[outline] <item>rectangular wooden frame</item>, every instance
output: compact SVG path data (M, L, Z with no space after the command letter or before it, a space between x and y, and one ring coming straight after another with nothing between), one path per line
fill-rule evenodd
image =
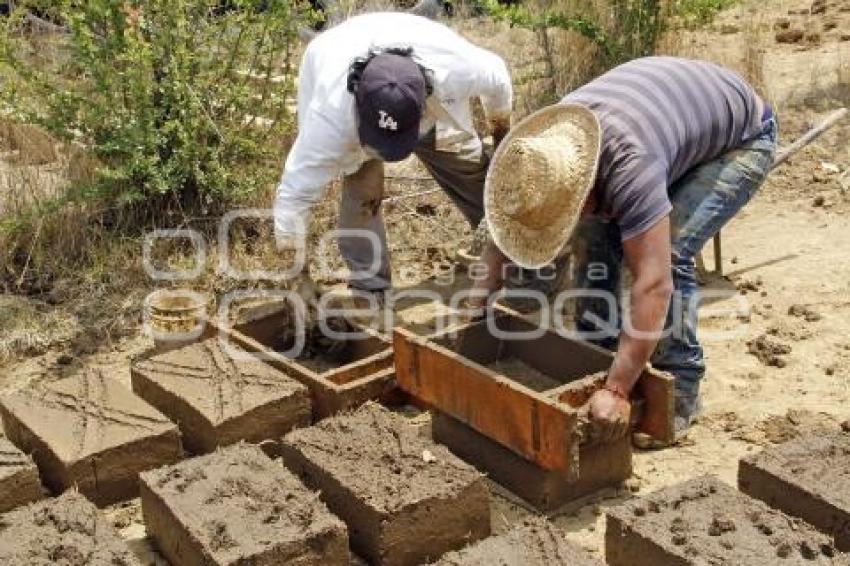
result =
M568 401L576 398L576 392L601 386L601 380L584 382L583 377L609 368L613 359L610 352L591 344L563 336L552 330L542 331L520 316L500 313L496 320L497 327L507 331L541 333L540 337L528 340L500 340L489 332L486 321L474 322L442 335L423 338L401 328L395 328L393 338L398 384L404 391L436 409L446 413L544 469L562 472L573 477L577 476L579 445L584 434L582 430L582 408L573 406ZM674 392L673 376L647 367L640 376L634 395L640 408L637 429L662 442L673 442ZM507 353L518 357L539 371L562 378L564 384L547 392L537 392L509 378L494 372L485 365Z
M196 341L216 337L258 356L261 360L278 369L308 387L311 393L313 419L318 420L345 410L354 408L369 400L382 398L396 387L392 344L389 337L367 328L357 327L368 336L366 340L375 351L353 362L325 372L317 373L294 360L286 357L268 347L274 333L281 325L279 314L274 312L233 328L226 327L209 317L205 318L205 329ZM147 358L163 350L155 350L144 354Z

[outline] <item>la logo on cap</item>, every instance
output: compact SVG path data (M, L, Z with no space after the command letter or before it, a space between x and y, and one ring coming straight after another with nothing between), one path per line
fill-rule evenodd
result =
M395 131L398 129L398 125L396 121L389 115L383 110L379 110L379 115L378 126L382 129L387 129Z

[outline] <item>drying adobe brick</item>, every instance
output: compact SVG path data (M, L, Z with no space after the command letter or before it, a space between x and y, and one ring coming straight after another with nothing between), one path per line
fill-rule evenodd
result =
M484 477L445 449L422 437L400 417L373 403L368 403L355 412L327 419L311 427L294 431L284 438L281 446L284 463L299 475L309 486L319 490L330 509L347 523L353 549L374 564L407 565L426 563L445 553L487 536L490 532L489 493Z
M143 514L147 529L166 558L173 564L182 566L251 564L255 566L294 564L301 566L324 565L349 565L349 556L346 526L330 513L318 497L278 463L268 459L257 446L240 443L207 455L141 474L141 497Z
M99 506L135 497L138 492L138 472L177 461L182 455L178 428L161 414L116 381L105 377L100 371L90 370L81 375L10 394L0 399L0 410L6 435L18 448L32 455L45 484L57 494L73 486Z
M186 449L194 453L208 453L216 448L243 440L254 442L278 438L296 426L310 424L310 402L307 388L278 370L229 345L225 348L216 337L193 344L134 363L131 369L133 391L179 424Z
M827 537L799 519L789 517L759 501L748 497L710 475L697 478L630 501L607 512L606 557L609 566L640 566L726 564L733 565L766 564L803 565L848 564L850 556L838 553Z
M498 483L527 502L540 511L548 512L559 508L569 502L604 488L619 485L632 475L632 445L628 436L607 444L581 447L578 456L579 476L577 480L570 479L562 473L543 469L496 442L450 416L438 411L432 411L432 434L435 441L447 446L455 454L487 474L489 478Z
M21 505L35 501L42 498L44 494L34 462L5 438L0 437L0 513L4 513Z
M834 536L836 545L841 551L850 551L850 434L839 432L831 433L819 432L805 435L781 445L769 448L758 454L740 460L738 476L739 489L751 496L758 498L790 515L799 517L825 532Z
M589 556L585 551L567 540L565 534L551 523L542 517L530 517L503 534L490 537L460 551L449 553L436 562L434 566L490 566L496 564L503 566L605 566L602 562Z
M55 564L59 566L141 566L140 562L127 548L119 535L95 507L80 494L74 491L70 491L55 499L49 499L20 508L0 516L0 564L7 566L27 566Z

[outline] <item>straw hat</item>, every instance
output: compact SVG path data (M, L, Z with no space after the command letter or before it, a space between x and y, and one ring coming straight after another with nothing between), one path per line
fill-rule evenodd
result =
M533 113L512 128L493 156L486 179L484 198L486 219L494 242L507 257L520 266L539 269L555 259L571 235L587 197L594 184L600 150L600 126L594 114L584 106L576 104L556 104Z

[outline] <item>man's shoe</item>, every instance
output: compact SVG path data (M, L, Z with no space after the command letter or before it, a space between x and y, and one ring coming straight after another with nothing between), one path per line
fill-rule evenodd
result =
M703 411L702 398L700 394L689 396L677 395L675 402L674 431L674 440L669 443L660 441L644 433L638 432L633 433L632 438L633 444L636 448L648 450L665 448L676 444L686 439L691 426Z

